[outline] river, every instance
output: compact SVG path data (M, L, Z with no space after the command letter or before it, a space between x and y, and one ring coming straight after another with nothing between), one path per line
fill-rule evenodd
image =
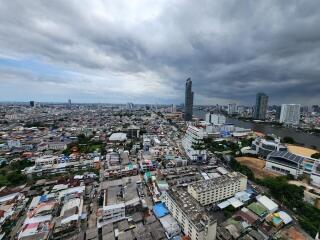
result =
M318 149L320 149L320 136L310 134L305 132L299 131L293 128L286 128L274 126L268 124L260 123L255 123L231 118L227 118L227 123L231 123L239 127L248 128L252 129L252 130L257 132L261 132L265 134L274 134L280 137L284 137L287 136L291 137L298 143L303 144L306 146L310 147L314 146ZM204 119L205 117L205 112L198 110L194 111L194 115L200 118Z

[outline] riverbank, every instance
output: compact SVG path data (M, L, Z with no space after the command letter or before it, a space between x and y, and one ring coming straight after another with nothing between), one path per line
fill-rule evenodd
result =
M317 134L313 134L293 128L288 128L280 126L276 123L272 124L261 122L254 122L242 120L234 118L227 117L227 123L233 124L239 127L250 129L255 132L260 132L264 134L274 134L282 138L287 136L293 138L298 145L304 146L315 149L320 150L320 136ZM197 110L193 112L195 116L202 119L206 119L205 118L206 111L201 110Z
M252 129L252 131L256 132L260 132L266 134L274 134L282 138L286 137L290 137L294 139L295 142L299 145L314 149L320 150L320 136L317 136L317 135L299 131L293 128L287 128L260 123L250 122L240 120L232 118L227 118L227 123L230 123L235 125L239 127Z

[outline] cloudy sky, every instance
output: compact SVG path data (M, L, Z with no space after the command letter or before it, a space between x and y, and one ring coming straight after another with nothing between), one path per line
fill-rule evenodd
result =
M269 95L270 103L296 103L307 104L320 103L320 1L255 1L228 0L220 1L211 0L205 1L175 0L141 1L131 0L89 1L69 0L41 1L9 0L0 2L0 101L66 101L70 97L73 102L152 103L182 103L184 99L184 84L186 78L192 77L196 104L223 104L231 102L253 104L256 92L263 91Z

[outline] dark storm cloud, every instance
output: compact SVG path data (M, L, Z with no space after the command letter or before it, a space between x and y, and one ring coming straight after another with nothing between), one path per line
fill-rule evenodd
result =
M289 102L307 104L319 102L320 98L320 33L317 29L320 24L320 16L318 12L320 1L292 1L288 2L276 1L174 1L80 1L21 1L0 1L0 56L21 59L28 57L36 59L41 63L61 69L66 75L55 78L45 72L37 73L32 72L32 76L25 77L25 69L10 69L10 80L21 86L41 80L42 85L50 84L51 94L62 89L73 89L74 98L94 96L95 100L108 101L127 101L179 103L183 101L184 82L187 77L192 76L197 104L236 102L253 103L256 92L265 91L270 97L271 103ZM8 69L2 68L1 81L6 81ZM40 91L34 84L32 90L35 95ZM6 91L10 91L10 83L6 83Z

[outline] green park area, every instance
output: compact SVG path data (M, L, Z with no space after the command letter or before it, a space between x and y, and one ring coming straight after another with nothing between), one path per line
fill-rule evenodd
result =
M78 141L70 144L68 144L67 149L63 151L63 154L70 155L73 151L73 149L77 149L80 153L92 153L96 151L102 153L100 154L105 154L105 148L106 144L103 141L99 140L92 140L92 136L88 136L88 137L83 134L82 134L78 136Z
M19 160L21 161L16 161L9 164L2 164L0 167L0 187L3 186L14 186L25 183L27 179L26 176L21 173L21 170L29 166L33 166L33 163L28 160Z
M249 138L247 139L245 138L238 141L237 142L233 141L229 141L225 140L221 141L214 141L213 139L209 138L204 141L204 142L207 149L213 153L216 153L229 151L235 154L235 153L240 152L241 148L248 146L251 146L251 144L253 140L253 138Z

